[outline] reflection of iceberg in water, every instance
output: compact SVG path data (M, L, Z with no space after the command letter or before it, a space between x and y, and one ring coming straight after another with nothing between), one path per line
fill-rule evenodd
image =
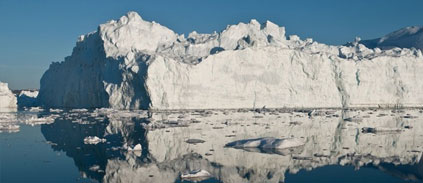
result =
M383 163L377 166L378 169L392 175L396 177L399 177L404 180L411 180L415 181L419 180L423 180L423 158L421 158L419 163L411 165L398 165L396 166L392 164Z
M105 115L104 120L88 123L74 123L71 119L65 120L57 118L55 123L42 125L42 132L47 140L53 142L52 149L65 151L68 156L72 157L81 172L91 178L104 182L177 182L181 182L181 174L195 170L205 170L212 175L211 182L284 182L286 173L296 173L302 170L311 170L329 165L350 165L357 168L372 166L386 173L405 180L422 180L423 172L423 164L421 159L423 147L423 132L422 113L418 110L394 111L385 110L381 111L366 110L348 111L280 111L276 110L256 111L202 111L190 111L129 115ZM238 140L261 137L288 138L302 139L305 143L302 147L291 151L277 152L258 150L244 150L224 147L227 143ZM88 136L96 136L107 139L106 143L91 145L84 144L83 139ZM363 133L362 128L399 129L391 133ZM122 147L135 145L140 143L143 149L140 154L129 152ZM82 118L93 121L101 118L88 112L86 118L74 114L74 118ZM187 143L187 139L202 139L203 143Z
M73 158L78 168L84 176L97 180L102 180L105 174L105 169L109 159L125 159L125 156L121 149L123 142L132 143L145 143L144 132L146 131L142 127L140 121L134 119L130 119L118 121L111 121L110 119L98 120L100 118L94 118L89 116L89 113L79 114L75 113L65 114L64 115L66 119L58 118L53 124L45 124L41 126L41 130L46 140L52 142L52 148L57 151L62 151L66 152L66 155ZM84 144L84 138L89 136L95 136L107 139L107 143L91 144ZM109 128L114 124L117 125L120 131L113 134L108 133ZM90 122L89 123L85 122L78 123L77 119L83 119Z

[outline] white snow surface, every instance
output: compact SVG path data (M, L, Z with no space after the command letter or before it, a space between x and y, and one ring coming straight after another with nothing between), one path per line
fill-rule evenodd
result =
M422 107L423 101L423 58L421 50L396 48L387 50L382 50L378 48L370 49L357 41L350 46L334 46L322 44L309 39L303 40L294 35L285 38L285 28L268 21L262 24L255 20L228 26L225 30L210 34L190 33L186 38L157 23L145 21L136 12L130 12L118 20L113 20L99 26L98 30L80 37L71 56L65 58L64 62L52 63L41 79L40 93L38 98L43 105L49 107L91 108L108 107L118 109L199 109L222 108L260 108L264 106L271 108L316 108L385 107L401 106L408 107Z
M0 82L0 112L12 112L17 110L17 101L16 97L8 87L8 84L6 83Z

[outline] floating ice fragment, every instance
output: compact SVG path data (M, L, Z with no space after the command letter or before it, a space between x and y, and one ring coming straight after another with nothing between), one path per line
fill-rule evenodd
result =
M54 122L57 117L58 119L59 115L55 114L52 115L41 117L36 116L38 115L28 115L23 117L22 122L26 123L27 124L34 125L49 124Z

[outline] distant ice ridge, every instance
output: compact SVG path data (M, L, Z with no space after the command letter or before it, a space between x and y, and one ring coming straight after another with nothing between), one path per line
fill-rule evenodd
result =
M254 20L229 26L220 33L201 34L194 31L185 37L155 22L144 21L136 12L130 12L118 20L113 20L99 26L98 30L80 37L71 56L65 58L64 62L54 62L42 77L38 99L44 106L81 108L104 107L119 109L194 109L217 108L261 108L265 106L269 108L314 108L331 107L338 108L361 107L392 107L396 106L413 107L423 107L423 58L421 50L396 48L387 50L377 48L369 49L357 40L349 46L332 46L318 43L310 39L303 40L294 35L285 38L285 28L268 21L262 24Z
M413 48L413 47L417 49L423 50L423 27L416 26L413 26L404 28L398 30L380 38L369 40L364 40L359 42L370 48L373 48L378 47L382 49L390 49L395 47L406 48Z
M17 110L17 101L16 97L8 87L8 84L6 83L0 82L0 112L12 112Z

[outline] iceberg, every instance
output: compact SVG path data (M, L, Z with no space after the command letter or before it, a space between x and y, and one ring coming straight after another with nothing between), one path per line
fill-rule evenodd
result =
M31 108L29 107L34 107L38 106L37 100L38 92L39 91L33 90L22 90L19 94L17 98L17 103L20 109L21 108L26 107Z
M384 107L423 107L423 66L422 50L413 48L396 48L390 49L368 48L358 40L347 46L331 46L308 39L302 40L297 35L285 36L285 28L268 21L261 24L255 20L245 23L227 26L225 30L208 34L193 32L186 37L178 34L158 23L144 20L135 12L131 12L117 20L112 20L99 26L96 31L79 37L71 56L66 57L64 61L52 63L41 79L38 99L44 107L63 108L98 108L166 110L179 109L221 109L244 108L329 108Z
M0 112L12 112L17 110L17 101L16 97L8 87L8 84L6 83L0 82Z

